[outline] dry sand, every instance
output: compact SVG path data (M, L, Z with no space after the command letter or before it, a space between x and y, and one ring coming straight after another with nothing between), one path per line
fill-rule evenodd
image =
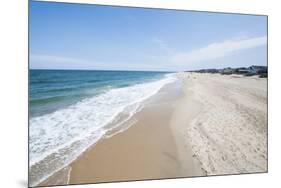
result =
M186 93L193 92L194 94L192 100L197 101L201 104L202 108L196 118L192 119L185 129L185 133L186 143L191 144L193 156L199 160L201 168L209 175L230 174L244 173L263 172L267 172L267 79L252 77L246 77L234 75L202 74L190 73L179 74L180 78L184 80L186 87Z
M183 94L174 96L173 88L167 89L148 102L143 109L134 116L135 123L128 129L109 138L103 139L90 148L69 166L67 173L69 174L68 183L72 184L135 180L215 175L244 173L261 172L267 172L267 79L254 77L226 76L214 74L178 73L178 77L182 82ZM61 184L56 181L58 176L54 175L39 185L48 185Z

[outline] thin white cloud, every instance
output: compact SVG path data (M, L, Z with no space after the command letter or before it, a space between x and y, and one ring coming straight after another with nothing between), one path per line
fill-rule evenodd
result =
M210 60L221 58L229 55L234 52L257 47L259 46L266 45L267 41L266 35L261 37L251 38L239 37L228 40L222 42L218 42L209 44L204 47L185 52L179 52L174 49L170 48L168 44L164 41L155 37L152 42L156 43L161 50L167 53L162 53L158 55L149 55L147 59L148 63L144 63L145 61L140 60L130 61L125 61L116 59L114 62L110 61L95 61L86 59L82 59L74 57L60 56L49 54L42 54L30 53L30 62L31 68L47 68L70 69L92 69L115 70L179 70L194 66L204 62Z
M219 58L224 57L231 54L233 52L241 50L248 49L264 45L266 45L267 41L267 37L266 36L262 36L262 37L251 38L245 39L246 38L240 39L228 40L226 41L214 43L208 45L199 49L196 49L188 52L176 53L170 57L172 62L177 64L186 63L193 63L205 61Z

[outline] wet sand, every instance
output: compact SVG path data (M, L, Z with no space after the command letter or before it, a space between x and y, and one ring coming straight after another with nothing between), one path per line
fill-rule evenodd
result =
M177 103L177 99L183 96L174 96L168 91L162 92L157 97L146 103L146 106L138 113L133 117L138 121L125 131L102 141L97 144L71 165L70 184L99 182L118 181L136 180L145 179L154 179L182 177L189 175L191 176L195 174L191 150L189 152L189 157L185 156L192 168L184 168L179 153L178 143L175 138L177 136L173 131L173 127L171 127L171 120L174 114L174 109ZM197 175L201 175L200 171L196 169Z

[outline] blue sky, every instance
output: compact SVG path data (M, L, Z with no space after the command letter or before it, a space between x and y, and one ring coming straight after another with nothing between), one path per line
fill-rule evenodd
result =
M42 2L30 2L30 69L83 69L106 70L144 70L179 71L206 68L236 67L267 64L267 18L263 16L258 16L231 14L224 14L200 12L134 8L90 5L73 4Z

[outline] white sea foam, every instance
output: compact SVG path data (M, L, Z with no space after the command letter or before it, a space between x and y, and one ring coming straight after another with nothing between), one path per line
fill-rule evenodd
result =
M101 95L86 99L64 109L59 110L52 113L30 119L30 136L29 140L30 148L30 178L31 186L35 185L46 178L67 165L75 159L90 146L96 142L106 134L109 130L122 123L130 119L140 108L140 103L158 92L163 86L176 80L176 79L171 73L164 78L160 80L152 82L134 85L129 87L112 89ZM113 123L121 112L127 115L117 123ZM106 126L112 123L111 127Z

